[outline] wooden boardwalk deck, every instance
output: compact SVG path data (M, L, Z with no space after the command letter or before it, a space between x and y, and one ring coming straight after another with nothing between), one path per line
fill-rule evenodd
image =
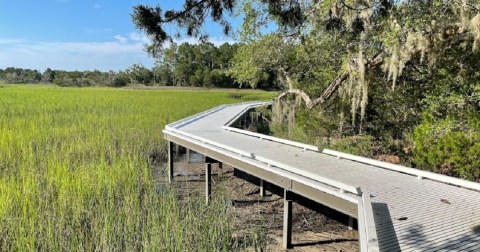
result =
M222 106L167 126L164 131L166 139L194 150L211 158L232 165L264 180L314 200L360 220L359 225L367 234L373 232L370 240L374 243L369 249L365 243L362 248L369 251L480 251L480 184L458 181L460 185L465 185L471 189L427 179L420 179L416 176L355 161L344 159L310 150L301 146L293 146L287 143L276 142L232 131L226 130L225 126L259 103L247 103L230 106ZM366 203L372 209L373 221L361 214ZM370 196L370 202L362 201L362 193Z

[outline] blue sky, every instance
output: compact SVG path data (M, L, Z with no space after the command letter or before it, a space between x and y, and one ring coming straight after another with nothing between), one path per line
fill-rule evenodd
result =
M163 9L179 8L183 2L178 0L147 0L141 1L119 0L113 1L97 0L0 0L0 68L5 68L9 66L36 69L43 71L47 68L69 70L91 70L96 69L104 71L125 69L136 63L141 63L148 67L152 66L154 62L143 50L144 44L148 42L148 38L135 29L130 17L133 7L138 4L161 5ZM220 26L208 24L205 28L210 35L211 42L217 44L234 41L222 35ZM191 39L185 38L177 42L195 42ZM235 25L239 21L233 21Z

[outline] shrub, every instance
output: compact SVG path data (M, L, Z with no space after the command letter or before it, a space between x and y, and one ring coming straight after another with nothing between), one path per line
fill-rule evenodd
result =
M356 135L358 136L345 137L334 141L330 144L330 148L338 151L360 156L368 157L372 158L375 154L375 149L374 138L369 135Z
M474 181L479 180L480 176L480 118L477 113L464 116L467 118L457 118L453 116L448 116L444 119L435 120L431 114L425 113L422 123L416 127L413 134L414 148L414 161L419 168L451 175L459 176Z
M127 85L129 82L130 81L128 77L126 76L121 75L116 77L115 78L113 82L113 86L118 87L122 87L127 86Z

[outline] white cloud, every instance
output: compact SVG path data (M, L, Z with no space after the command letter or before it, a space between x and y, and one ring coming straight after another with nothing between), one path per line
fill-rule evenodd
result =
M123 70L135 63L141 63L148 67L153 65L154 60L150 58L144 50L145 36L129 34L128 36L116 35L111 41L101 42L41 42L20 40L4 39L0 39L0 68L5 68L10 66L35 69L44 70L48 67L53 69L76 70L88 70L96 69L104 71L111 70Z
M113 37L119 42L123 44L128 42L128 38L125 37L121 35L117 35Z
M139 42L144 44L149 42L150 40L147 36L142 34L136 33L130 33L129 35L129 39L135 42Z
M113 29L109 28L98 29L90 28L84 28L83 31L87 33L112 33L113 31Z
M118 34L112 37L111 41L99 42L70 42L48 41L31 41L19 39L4 39L0 38L0 68L3 69L10 66L34 69L37 69L42 71L49 67L53 69L72 70L91 70L96 69L104 71L113 70L123 70L136 63L141 63L148 67L153 66L154 59L149 58L147 54L144 50L144 45L150 41L148 37L142 34L136 33L130 33L126 34ZM227 38L210 38L209 41L215 45L219 46L226 42L234 44L234 40ZM192 38L186 38L174 41L179 44L186 42L193 44L198 44L199 40ZM101 32L99 29L91 32Z

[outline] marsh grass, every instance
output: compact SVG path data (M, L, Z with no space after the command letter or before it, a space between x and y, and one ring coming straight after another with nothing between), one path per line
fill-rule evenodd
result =
M0 89L0 251L201 251L231 250L237 245L232 235L232 209L225 196L217 193L212 204L206 208L202 198L192 197L180 201L175 190L167 186L159 191L152 174L152 153L161 153L166 146L161 132L165 124L223 103L239 102L227 92L153 91L106 89L89 89L26 86L10 86ZM273 94L248 92L242 95L242 100L270 99Z

